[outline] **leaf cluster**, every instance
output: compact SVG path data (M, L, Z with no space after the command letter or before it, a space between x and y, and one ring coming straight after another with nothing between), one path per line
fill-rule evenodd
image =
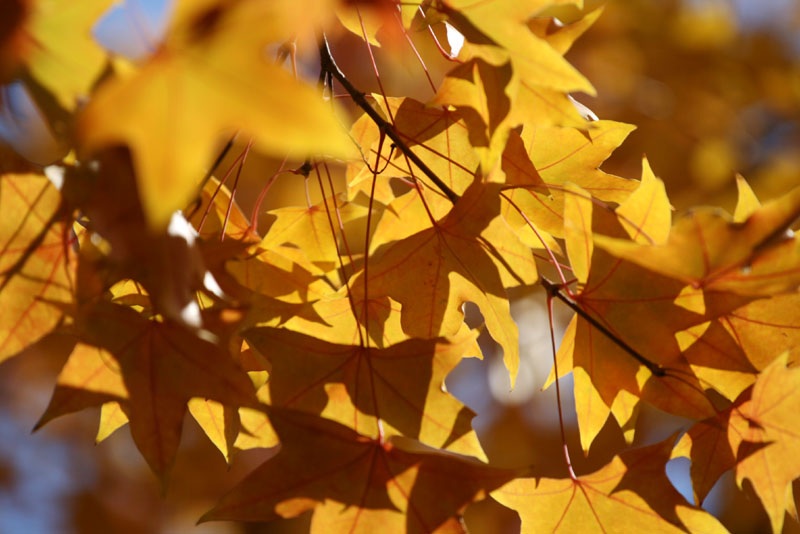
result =
M200 520L274 521L311 511L311 532L466 532L460 516L469 504L489 496L520 514L523 532L726 532L723 526L699 506L721 474L732 469L739 484L749 479L778 533L787 513L796 517L791 483L800 475L798 459L800 242L790 230L800 213L800 187L762 205L741 177L735 213L701 207L675 218L663 183L643 159L641 180L610 175L598 168L634 127L590 115L569 94L595 92L590 82L563 57L572 44L600 15L577 0L426 1L422 3L242 0L176 1L165 37L151 55L132 61L104 52L88 31L111 2L17 1L19 15L0 38L0 75L26 83L64 151L57 164L42 168L4 152L0 185L0 361L55 335L72 347L38 427L64 414L100 406L99 442L126 423L140 453L165 487L188 411L229 463L242 449L275 448L275 452ZM575 313L557 352L549 384L572 372L582 449L587 452L608 418L614 418L630 444L642 402L694 422L681 437L624 452L596 472L576 475L565 453L564 478L540 478L535 468L501 469L490 464L470 423L474 414L445 389L444 378L463 358L482 357L477 333L464 322L464 303L476 304L486 330L501 348L512 386L519 369L519 330L510 312L509 291L540 285ZM334 33L346 30L361 38L368 54L394 36L409 41L443 33L465 39L450 70L427 102L401 95L381 93L364 94L336 64ZM280 171L267 180L250 217L235 202L239 172L251 150L285 159ZM279 207L265 235L258 234L259 205L276 179L319 188L320 203ZM666 478L664 464L678 455L690 458L696 503L687 503ZM319 85L303 81L294 68L299 36L310 36L319 47ZM220 179L214 177L235 135L247 145ZM347 187L337 192L330 169L343 168ZM345 99L357 113L350 121L334 102Z

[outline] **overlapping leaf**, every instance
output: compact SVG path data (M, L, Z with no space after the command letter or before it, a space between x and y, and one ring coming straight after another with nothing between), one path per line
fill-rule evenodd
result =
M751 482L770 518L773 533L782 532L785 511L793 509L795 505L791 496L791 482L800 476L800 461L795 453L800 445L797 414L800 409L800 368L786 368L786 357L777 359L761 373L753 388L750 398L732 413L728 434L731 446L737 450L736 480L741 485L745 477Z
M604 251L595 248L589 278L585 286L576 296L576 302L617 340L612 339L581 317L567 332L568 341L560 353L563 368L575 368L576 397L582 442L585 450L612 411L623 425L626 414L617 414L613 407L620 387L667 411L698 419L713 415L703 390L711 387L732 401L754 381L757 369L771 361L749 357L738 339L727 316L755 297L735 294L740 287L731 281L716 283L728 274L714 277L705 291L700 288L702 280L685 278L663 276L672 267L657 265L630 252L615 260ZM616 211L619 223L631 240L594 236L595 242L606 249L617 245L619 250L670 250L677 255L678 246L670 244L675 235L687 235L681 222L669 231L669 205L662 187L645 164L642 185ZM780 229L791 216L794 194L790 194L777 204L773 203L753 212L747 223L722 222L728 232L739 232L749 224L759 226L756 221L770 221ZM771 275L760 277L760 269L746 288L783 287L792 280L791 272L781 272L776 283ZM774 256L785 254L792 258L794 242L782 242L764 252ZM762 240L777 228L764 222L759 230L750 230L754 241ZM755 246L744 243L742 237L735 245L740 256L755 254ZM692 256L685 259L673 257L669 260L676 268L691 269ZM779 260L759 258L752 259L755 270L759 264L775 267ZM757 301L741 309L764 307ZM634 323L648 324L647 330L638 329ZM720 256L731 253L713 246ZM698 224L693 226L698 232L708 227ZM726 221L723 215L714 220Z
M675 446L672 453L672 457L687 457L692 461L690 470L693 490L696 504L702 503L722 474L735 466L736 462L736 451L732 450L728 438L728 426L732 410L737 409L735 405L711 418L694 424Z
M480 57L496 65L510 61L515 72L521 79L534 80L537 85L564 92L579 91L594 95L594 88L581 74L564 59L562 55L546 41L536 36L526 24L526 20L552 2L539 0L516 1L512 0L498 0L487 2L474 2L463 0L435 6L448 16L449 21L473 44L463 50L463 57Z
M402 327L409 336L431 338L456 334L463 321L462 304L467 301L477 303L489 331L504 350L504 359L513 383L518 367L517 329L510 315L505 288L532 282L536 279L536 267L528 248L520 242L499 215L498 185L476 183L461 198L450 213L431 227L376 250L375 259L370 262L367 284L371 295L392 297L402 305ZM350 285L358 295L363 285L363 275L358 275ZM406 290L410 287L416 288L412 294Z
M515 227L524 229L530 220L537 228L557 237L563 237L565 189L567 183L573 183L600 200L621 203L638 187L638 182L606 173L598 168L624 140L633 129L630 125L608 121L595 121L587 132L568 127L544 127L530 126L523 128L518 140L512 135L503 157L503 168L507 175L507 182L514 187L504 193L518 208L504 207L504 215ZM527 221L517 213L519 209L524 213Z
M711 209L695 209L672 224L665 188L645 160L641 182L606 174L599 167L634 127L597 118L567 93L594 89L562 56L601 12L579 13L580 0L454 0L402 5L311 0L177 1L164 43L137 64L113 60L97 89L92 89L107 59L88 31L109 0L67 5L57 0L12 3L30 9L0 29L0 77L22 69L25 82L70 125L80 97L90 96L78 113L77 146L66 162L61 194L38 173L0 176L0 362L63 325L53 336L72 348L40 424L67 413L102 405L98 442L129 422L134 441L153 470L164 480L176 453L187 410L230 463L236 450L280 445L276 453L204 518L267 521L311 511L311 532L464 533L459 513L489 492L521 514L523 532L724 532L719 522L683 501L663 474L673 440L618 456L596 473L564 479L522 478L453 453L484 457L470 422L473 414L444 389L444 379L462 357L481 355L474 334L464 321L464 302L476 302L489 333L500 343L513 382L518 363L518 331L510 314L507 289L532 287L539 277L531 248L550 248L543 261L564 261L562 296L582 312L569 325L558 356L561 374L573 372L581 445L586 452L612 413L630 443L641 399L671 413L698 419L671 453L691 458L695 497L700 503L723 471L734 468L739 483L750 480L778 533L786 511L792 511L791 484L800 473L797 455L798 380L800 241L786 231L800 212L800 188L763 207L741 177L739 202L732 218ZM337 53L348 45L335 41L341 25L373 45L412 42L444 19L468 41L428 105L411 98L363 95L405 143L389 140L384 124L364 114L349 130L324 98L348 91L359 108L367 105L336 71L334 87L313 88L266 58L267 51L306 69L304 38L324 32ZM263 241L225 187L212 177L198 190L222 143L238 132L239 140L278 158L363 157L347 163L348 200L333 194L317 206L289 207L266 197L276 218ZM365 247L344 248L335 220L361 222L370 195L370 222ZM572 12L572 24L561 25L551 15ZM436 174L455 196L432 183ZM407 160L407 149L422 160L419 166Z
M327 271L337 266L337 255L338 247L336 236L332 235L329 215L344 224L363 217L367 210L359 205L345 202L339 195L309 207L288 207L272 210L268 213L277 217L262 241L261 246L268 249L288 242L301 249L309 260Z
M604 534L626 534L632 532L667 533L681 534L686 532L727 533L726 529L712 516L706 512L690 506L671 484L666 475L665 469L674 437L664 442L640 449L631 450L614 457L611 462L596 472L575 478L556 479L546 478L519 478L492 492L493 498L517 511L522 519L522 534L530 534L542 532L561 533L582 532Z
M246 374L235 364L228 354L179 325L147 319L126 307L108 303L101 303L84 311L79 320L79 339L84 343L103 350L90 349L81 344L72 354L61 374L54 396L42 422L67 411L115 400L123 404L130 419L131 434L137 446L154 472L164 480L173 461L180 440L181 428L188 401L193 397L211 398L232 406L257 406L254 389Z
M794 512L791 484L800 474L800 466L794 453L798 445L796 416L799 406L798 382L800 375L797 368L787 367L787 354L772 362L758 377L754 386L744 391L732 406L707 420L697 423L684 435L673 451L673 456L686 456L692 460L691 473L696 499L702 501L723 472L735 467L737 483L741 486L745 478L749 480L767 512L774 532L782 532L785 512Z
M272 521L281 518L294 517L308 510L313 510L311 533L371 533L377 531L400 534L465 533L458 516L468 504L481 498L513 477L514 472L496 469L460 456L431 450L405 440L394 440L382 443L368 439L339 424L300 412L271 408L269 414L281 441L280 453L252 473L201 520Z
M650 272L633 263L614 258L601 249L592 248L592 229L584 221L593 217L595 226L619 233L629 228L633 235L664 235L670 220L670 207L662 188L654 188L655 180L645 165L643 180L632 201L646 201L647 210L638 211L623 204L617 211L623 223L617 223L606 210L589 209L591 202L580 190L567 190L573 204L572 231L565 231L570 258L579 258L583 265L576 273L579 281L586 276L574 297L577 304L607 332L601 330L583 317L576 316L565 334L559 354L559 372L564 373L572 369L575 379L576 406L583 448L586 452L613 409L621 426L626 424L631 414L627 403L616 402L622 389L666 411L695 419L703 419L715 413L704 392L708 384L700 381L683 354L674 333L703 322L703 315L674 304L684 287L682 283ZM752 370L743 358L731 361L722 358L715 366L723 369ZM582 216L585 224L579 225Z
M765 368L780 355L787 351L789 355L789 361L797 362L800 355L800 297L795 292L766 299L757 300L731 312L721 319L723 325L737 341L753 366L760 370Z
M485 173L490 172L496 161L502 153L512 124L508 119L512 100L509 95L509 85L512 75L510 63L497 67L477 58L465 63L449 72L431 103L446 106L452 106L461 111L468 129L470 143L481 155L481 166Z
M680 218L673 227L665 244L644 245L601 237L596 238L596 243L613 254L661 274L675 278L695 288L739 293L744 295L765 296L793 289L800 283L800 246L797 239L782 234L800 214L800 188L797 188L753 211L744 222L735 222L718 210L700 209Z
M383 348L334 344L288 330L262 327L247 331L245 335L249 342L266 356L272 364L269 386L271 404L321 415L352 428L360 434L376 439L380 436L402 435L415 438L428 445L483 458L483 452L470 424L473 414L456 399L443 389L444 379L474 343L474 334L467 332L455 339L411 339Z
M89 222L88 226L93 235L81 249L81 299L95 299L120 280L133 279L145 289L157 313L174 320L196 327L200 327L201 319L195 296L196 291L203 289L208 276L198 244L196 233L180 211L171 213L168 227L159 231L149 231L146 227L142 206L137 195L134 172L129 155L123 148L101 152L93 166L74 165L65 167L64 195L71 209L79 209ZM105 244L93 251L95 241Z

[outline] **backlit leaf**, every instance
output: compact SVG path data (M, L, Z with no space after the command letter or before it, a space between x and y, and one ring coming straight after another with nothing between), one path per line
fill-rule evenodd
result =
M699 210L678 219L670 232L667 242L662 245L642 245L600 236L594 238L597 245L618 256L665 275L673 277L697 288L723 290L752 295L770 295L797 287L800 282L800 248L794 238L782 238L781 234L792 221L800 215L800 187L754 211L744 223L733 222L726 214L711 210ZM763 261L765 256L771 261Z
M85 342L104 349L111 354L119 367L123 382L128 391L128 399L122 402L127 408L133 438L145 459L156 474L164 481L175 454L180 437L182 423L189 399L193 397L211 398L234 406L248 406L257 403L251 382L226 353L207 341L200 339L180 325L145 319L131 310L113 304L101 304L83 314L81 318L81 339Z
M520 514L523 534L530 534L542 532L563 533L581 532L604 534L621 534L633 532L667 533L676 534L688 532L727 533L726 529L712 516L703 511L691 507L672 485L666 475L665 468L674 437L664 442L640 449L631 450L613 458L610 463L595 472L574 479L532 478L517 479L492 492L492 497Z
M537 278L536 269L528 249L518 241L504 221L498 217L499 203L496 187L475 184L461 199L451 212L432 227L376 250L376 259L371 262L367 281L371 294L390 296L402 305L402 326L407 335L431 338L456 334L463 320L462 304L467 301L474 302L481 311L489 331L504 350L504 359L513 383L518 367L517 329L510 314L504 288ZM358 276L351 285L357 292L364 281ZM414 294L409 294L405 288L416 287ZM497 250L495 243L502 244L505 250Z
M271 521L281 518L294 517L308 510L313 510L311 532L316 534L345 532L366 534L378 531L397 534L464 533L464 529L457 517L469 503L479 499L514 476L513 472L493 468L457 455L433 451L404 440L390 441L384 444L366 438L341 425L303 413L273 408L268 412L281 440L280 453L257 469L220 501L201 521L217 520ZM318 455L317 450L326 450L325 456Z
M69 227L59 220L60 194L45 176L30 174L26 175L4 174L0 176L0 300L0 362L14 355L52 330L64 315L60 305L69 304L73 298L75 279L75 256L73 247L76 240Z
M740 487L745 477L751 482L769 516L774 534L782 531L785 510L794 504L787 501L787 493L792 481L800 475L800 462L795 452L800 444L797 428L797 414L800 409L800 369L786 367L786 357L777 359L761 373L754 386L749 400L745 402L732 414L729 429L729 437L732 446L737 446L739 462L736 467L736 479ZM750 444L761 444L744 458L744 451Z
M563 58L550 44L534 35L525 24L527 19L550 2L538 0L517 1L513 0L497 0L486 2L472 2L468 0L448 2L446 12L450 22L470 41L480 46L465 47L464 53L484 58L494 64L504 63L504 59L510 59L514 72L522 79L535 80L538 85L565 92L578 91L594 94L593 86Z
M286 9L284 2L244 2L229 10L220 10L219 6L188 8L175 20L174 36L138 72L106 81L84 111L80 125L80 133L84 149L89 150L115 143L128 143L134 155L139 189L148 222L155 228L164 228L172 212L189 202L213 157L215 146L224 134L231 135L236 129L253 136L256 148L278 155L289 153L296 157L322 153L334 156L351 155L350 143L331 111L312 88L297 81L288 72L264 60L262 47L269 41L267 36L282 21L274 12Z
M384 348L332 344L284 329L256 328L244 333L249 342L264 353L272 365L269 387L271 404L321 415L352 428L361 434L375 438L382 433L386 438L398 434L415 438L428 445L482 458L483 452L470 424L473 414L456 399L443 389L444 378L458 363L474 341L474 334L466 333L458 338L426 340L412 339Z
M53 93L61 106L69 110L75 110L80 97L87 96L92 85L100 75L107 60L106 53L94 39L90 31L102 13L112 4L112 0L89 0L77 2L62 0L38 0L30 2L34 8L26 28L30 42L24 49L25 62L29 72L36 80Z
M212 400L200 398L191 398L188 403L188 409L192 416L212 442L222 454L226 461L230 464L233 447L239 433L239 422L237 410Z

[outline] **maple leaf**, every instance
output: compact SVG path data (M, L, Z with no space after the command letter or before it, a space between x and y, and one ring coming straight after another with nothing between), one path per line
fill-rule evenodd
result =
M336 266L335 258L338 250L336 236L331 233L331 228L328 218L328 211L332 212L336 211L338 219L344 224L365 216L367 209L356 204L345 202L340 195L309 207L287 207L268 211L277 218L270 227L261 244L263 248L268 249L288 243L301 249L309 260L322 268L326 273Z
M252 254L244 258L229 259L226 264L227 272L243 286L263 295L280 299L287 302L306 302L310 300L316 300L332 293L333 289L321 271L308 263L295 249L285 248L266 250L256 248Z
M731 413L728 434L731 447L737 451L736 480L740 487L745 477L751 482L769 516L773 532L778 533L782 531L785 511L795 508L793 502L786 497L791 494L791 482L800 475L800 463L795 452L800 445L797 428L797 414L800 409L800 368L787 368L787 359L785 354L764 369L756 381L749 398Z
M147 319L127 307L101 302L83 311L78 318L78 337L82 342L73 353L62 371L50 406L43 417L42 423L74 406L98 405L109 400L117 400L126 408L134 441L150 467L165 483L167 473L174 459L188 402L193 397L211 398L232 406L258 406L252 384L246 375L225 352L177 324ZM104 350L96 351L85 349L84 343ZM121 399L124 385L127 395Z
M452 211L431 227L377 249L370 264L367 279L370 294L377 296L390 296L402 305L402 328L409 336L429 338L453 335L463 323L462 303L473 301L480 309L490 333L504 350L504 362L509 370L512 384L517 373L518 361L517 329L510 315L505 289L537 278L536 268L529 249L519 242L499 215L498 185L476 183L461 198ZM360 295L364 275L358 274L351 284L354 294ZM407 291L408 286L417 288L412 294ZM422 272L418 268L419 264L425 267Z
M276 232L280 237L271 236L261 240L234 200L229 190L212 177L204 189L200 202L190 215L190 220L200 236L206 238L198 244L204 261L224 295L250 304L251 316L241 324L242 329L247 321L260 323L280 317L282 322L286 320L286 315L308 316L295 307L288 306L284 303L297 303L320 299L334 291L329 281L324 277L325 273L309 261L305 250L298 249L291 241L294 236L305 237L294 225L303 227L304 214L299 216ZM316 237L329 235L329 229L327 234L321 232ZM286 246L276 244L286 240ZM313 237L308 242L318 243ZM222 237L231 239L221 242Z
M746 353L734 337L721 325L724 318L702 323L674 334L684 358L690 365L695 374L704 386L712 388L731 401L735 400L741 392L754 383L758 371Z
M187 410L230 465L240 450L266 447L272 456L202 519L268 521L309 512L312 532L463 533L464 508L491 493L521 516L523 532L725 532L720 523L679 496L663 472L669 457L688 456L697 504L727 469L752 483L776 533L793 507L792 485L800 475L797 450L800 242L789 230L800 212L800 187L763 206L742 177L737 177L739 196L733 216L703 207L675 219L664 186L644 159L641 180L629 180L600 169L635 127L596 116L568 94L594 88L563 56L602 12L577 0L454 0L411 3L320 0L180 0L173 4L163 43L135 62L109 56L94 42L89 31L109 0L67 4L62 0L10 1L0 25L0 79L7 83L19 75L68 155L44 174L0 147L0 360L41 349L66 361L37 428L65 414L100 405L98 443L126 424L150 468L165 482L176 454ZM576 312L556 355L559 377L572 372L581 446L586 454L611 414L631 444L641 401L696 421L680 439L621 453L595 473L556 480L488 466L471 424L473 413L445 390L444 378L464 358L482 354L463 312L467 301L477 304L489 334L500 344L513 383L519 363L518 331L510 313L509 295L528 293L537 283ZM325 170L329 182L317 205L288 206L272 186L280 176ZM330 46L349 53L353 39L334 40L349 30L366 50L380 92L365 94L336 65ZM414 99L386 65L412 57L398 48L409 46L435 91L432 100ZM240 173L251 148L285 162L253 179ZM318 58L321 70L317 89L297 78ZM349 129L333 100L364 111ZM429 37L453 68L429 67ZM560 285L539 277L535 257L558 271ZM258 232L262 204L274 219L263 239ZM253 188L262 189L248 218L236 201L250 208ZM211 176L232 155L235 159L221 180ZM719 142L700 132L700 147ZM12 97L1 114L14 119ZM446 30L450 53L438 40ZM222 184L236 170L231 189ZM295 171L284 166L306 159Z
M766 299L756 300L725 315L719 320L740 346L753 366L760 370L765 368L777 357L784 352L788 352L790 362L797 362L800 354L800 297L795 292Z
M512 124L507 119L511 106L511 99L508 93L508 86L513 72L509 64L496 67L480 59L472 59L450 71L440 86L435 97L430 103L445 106L452 106L461 111L468 129L470 143L481 155L481 169L488 174L503 151Z
M513 53L511 62L499 63L464 54L469 59L449 72L440 86L431 104L451 105L463 112L470 134L470 141L482 156L482 169L488 173L502 152L507 140L510 128L520 125L530 128L542 126L568 126L585 131L598 127L593 123L589 124L581 115L578 106L566 94L552 88L542 87L530 80L543 82L543 78L530 78L514 59ZM529 28L541 39L547 42L562 55L568 50L574 40L596 20L602 10L598 9L576 22L555 32L548 33L550 18L532 18L528 23ZM524 10L523 3L513 6Z
M584 132L576 128L562 127L543 127L535 126L523 129L521 136L533 164L542 180L549 186L562 186L568 182L574 183L602 201L621 202L639 185L637 181L623 178L606 173L598 168L636 127L613 121L593 121L591 128ZM556 188L551 187L554 195Z
M111 4L112 0L89 0L78 2L68 2L61 0L38 0L30 3L30 13L24 21L16 50L12 50L18 61L24 64L28 73L54 96L60 106L71 111L77 107L79 99L89 94L92 85L100 75L107 61L107 55L91 35L91 29L99 17Z
M209 399L195 397L189 400L187 406L192 416L223 456L229 465L231 462L233 449L239 434L240 426L238 410ZM276 439L274 444L278 444Z
M377 225L370 239L370 252L373 253L382 245L406 238L418 232L433 227L432 219L440 219L445 217L452 208L452 204L427 188L423 187L417 188L416 187L394 199L383 212Z
M537 82L539 80L515 76L511 83L517 86L511 105L510 122L516 124L546 126L563 126L576 128L584 131L592 128L593 124L589 122L573 99L565 92L550 88ZM526 23L533 33L562 55L567 52L575 40L598 19L603 9L602 7L587 14L573 23L554 28L553 19L549 17L533 17Z
M627 451L615 457L598 471L574 478L559 479L547 478L519 478L492 492L492 497L502 504L516 510L522 519L522 534L531 534L540 532L563 533L580 532L610 534L636 532L665 533L701 532L726 533L726 529L712 516L704 511L691 507L672 485L666 475L665 468L675 436L649 447Z
M748 396L743 394L737 402L713 417L696 423L681 437L672 452L672 458L684 457L691 459L690 473L695 501L698 504L702 503L721 475L736 465L736 451L732 450L728 437L728 431L729 421L732 413Z
M186 210L186 218L198 232L198 236L209 240L213 238L220 239L222 235L237 241L254 242L258 241L258 235L248 219L244 214L228 188L212 175L203 187L200 197L193 206Z
M630 233L638 239L644 235L664 236L669 227L670 207L663 189L645 161L642 181L636 192L616 210L619 221L604 210L592 209L592 202L578 189L567 189L568 206L572 205L571 229L565 231L570 259L578 259L576 274L580 283L573 300L589 317L576 316L565 333L558 356L559 374L573 370L575 381L575 397L582 447L586 452L610 414L614 413L622 427L632 415L630 403L620 396L621 389L666 411L695 419L705 419L715 413L704 392L709 382L701 382L692 363L700 363L730 372L752 370L745 358L718 358L712 362L688 360L675 334L707 320L704 315L679 304L685 295L683 283L652 273L631 262L615 258L604 251L593 247L593 229L587 222L593 219L595 227L604 229L607 234ZM709 315L722 314L737 306L709 294ZM645 204L646 210L633 207L631 202ZM637 328L638 324L647 324L647 329Z
M74 347L57 380L56 386L48 407L34 428L37 429L56 417L107 402L111 399L128 399L128 391L122 378L119 365L110 353L100 348L78 342Z
M268 413L281 441L281 448L277 455L259 467L219 502L201 521L217 520L269 521L296 516L308 510L314 510L311 522L311 533L370 533L378 530L389 533L465 533L457 517L469 503L478 500L513 477L516 472L494 468L468 458L422 447L407 439L391 440L383 444L366 438L337 423L292 410L269 408ZM327 452L323 457L318 454L319 449Z
M564 92L582 91L592 95L596 93L591 84L546 41L536 36L525 23L528 18L547 5L550 1L530 0L521 2L512 0L499 0L477 3L465 0L434 4L435 8L446 14L449 20L472 44L462 49L462 57L480 57L493 64L498 65L510 61L516 75L521 79L532 80L538 85Z
M754 210L744 222L734 222L725 214L717 210L697 210L679 219L671 229L666 243L649 245L633 243L603 236L595 236L595 243L611 253L659 273L675 278L694 288L740 293L744 295L765 296L794 289L800 282L800 246L795 238L782 238L782 233L800 214L800 187Z
M383 348L333 344L285 329L257 328L245 332L246 340L265 354L272 366L269 383L270 404L317 414L343 424L372 439L382 436L402 435L416 438L425 444L485 459L484 454L470 424L473 414L456 399L443 389L444 379L474 343L475 335L467 332L455 339L411 339Z
M2 174L0 178L0 294L3 303L0 307L0 362L14 355L52 330L64 315L61 305L69 305L72 301L75 288L75 257L73 246L76 238L62 219L60 193L45 176L36 174Z
M113 143L127 143L133 152L142 202L149 224L162 229L174 211L181 208L190 200L208 165L220 136L238 129L253 136L255 148L282 155L290 152L296 157L321 153L343 157L351 155L351 146L330 109L312 88L298 81L278 66L264 61L262 47L273 39L290 34L291 29L280 26L294 9L289 2L243 2L227 9L215 4L194 6L183 1L175 16L166 43L137 72L107 81L96 93L82 114L79 131L83 149L88 152ZM162 132L163 139L154 138L154 132Z
M662 276L663 268L656 266L650 272L639 266L650 263L629 253L614 261L605 251L607 242L638 249L659 250L668 248L676 227L669 231L670 208L663 189L645 161L641 186L616 211L618 222L632 240L593 235L587 231L573 235L573 247L579 250L582 240L588 244L592 239L603 248L594 250L588 281L575 297L576 303L609 330L604 334L584 318L577 318L575 324L567 331L565 348L559 353L561 369L574 369L576 402L582 444L585 452L610 413L614 413L622 426L629 416L627 409L614 410L617 393L621 388L669 412L696 419L704 419L714 414L703 390L710 387L732 400L753 382L756 369L730 333L709 320L721 318L754 298L728 293L730 285L713 286L705 291L683 280ZM755 219L781 221L789 216L791 201L784 199L783 204L765 207L768 211ZM645 332L631 326L632 318L649 326ZM608 236L612 233L611 227L595 220ZM624 350L609 335L633 348ZM646 371L640 366L642 357L648 361ZM647 378L654 370L652 363L660 368L652 378ZM766 263L774 267L775 260ZM672 258L672 265L680 264ZM757 281L753 284L773 283Z
M135 177L128 153L123 149L113 149L101 153L95 166L68 166L65 172L64 195L69 205L81 210L89 219L89 228L95 235L89 239L89 243L100 238L107 243L103 249L90 252L90 244L81 248L82 283L79 288L81 299L92 300L118 281L132 278L144 288L157 313L195 328L201 327L202 319L196 297L196 291L205 290L214 293L216 282L209 272L195 231L180 211L172 213L168 227L160 231L147 230L141 203L136 193Z
M569 127L552 127L526 126L519 135L519 139L512 133L502 160L510 187L503 192L506 199L516 207L505 205L502 214L515 227L527 233L528 223L558 238L563 238L565 197L576 193L565 193L565 185L572 182L594 198L605 201L621 203L639 186L639 182L604 173L599 167L633 130L634 126L610 121L594 121L590 129L585 131ZM531 235L525 242L537 243Z

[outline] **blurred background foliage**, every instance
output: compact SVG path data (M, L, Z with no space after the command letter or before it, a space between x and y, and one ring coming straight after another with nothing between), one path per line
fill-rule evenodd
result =
M777 195L797 183L800 165L800 3L792 0L608 0L600 20L577 42L567 56L595 85L599 96L574 95L601 118L633 123L638 128L604 165L605 171L638 178L643 152L664 182L677 210L703 203L731 209L735 201L735 172L744 175L762 200ZM157 484L123 428L97 447L92 444L98 413L85 412L55 421L36 434L28 433L46 405L62 361L44 360L33 346L26 355L9 360L0 371L0 532L51 533L252 533L307 532L308 517L271 525L213 523L194 526L195 519L214 504L216 498L270 454L270 450L241 452L229 469L214 447L189 420L167 494L160 497ZM517 388L509 394L506 372L487 335L482 338L485 360L466 360L448 377L447 388L479 414L474 421L489 458L503 465L534 464L563 477L554 390L539 392L552 363L543 293L518 294L512 309L521 329L522 361ZM164 1L128 0L94 29L94 34L116 53L144 55L163 29ZM378 34L377 63L387 93L429 100L434 93L407 38L388 24ZM704 503L735 534L768 532L768 521L750 487L739 490L728 473ZM343 29L329 38L341 69L364 91L379 90L362 40ZM577 472L598 468L624 446L622 436L612 417L586 458L581 454L574 417L569 420L568 438ZM517 515L488 500L472 506L465 516L472 534L518 533ZM262 188L284 163L251 153L243 172L236 200L248 214ZM1 139L18 149L26 130L18 124L20 109L35 115L29 99L13 84L2 87ZM640 414L635 444L649 444L686 427L687 422L652 410ZM263 209L307 202L301 176L283 173L267 195ZM454 64L444 59L427 29L410 35L435 85ZM297 68L301 76L314 81L318 71L314 36L298 36ZM686 459L671 461L668 472L678 488L691 500ZM245 148L237 142L222 165L220 175ZM344 167L332 165L337 188L344 190ZM562 331L570 314L560 309L556 327ZM438 23L433 32L447 49L444 27ZM558 14L565 23L578 14L566 9ZM41 160L57 149L57 144L35 154ZM785 532L800 532L796 522L786 521ZM566 412L571 412L572 394L563 396ZM260 217L261 232L270 225L270 216ZM134 27L146 28L144 46ZM320 197L313 186L308 188L312 203ZM586 11L596 8L602 2L587 0ZM571 392L571 380L566 378L562 390ZM287 162L283 168L297 168L302 162ZM479 323L475 309L467 318ZM16 102L16 116L8 107Z

